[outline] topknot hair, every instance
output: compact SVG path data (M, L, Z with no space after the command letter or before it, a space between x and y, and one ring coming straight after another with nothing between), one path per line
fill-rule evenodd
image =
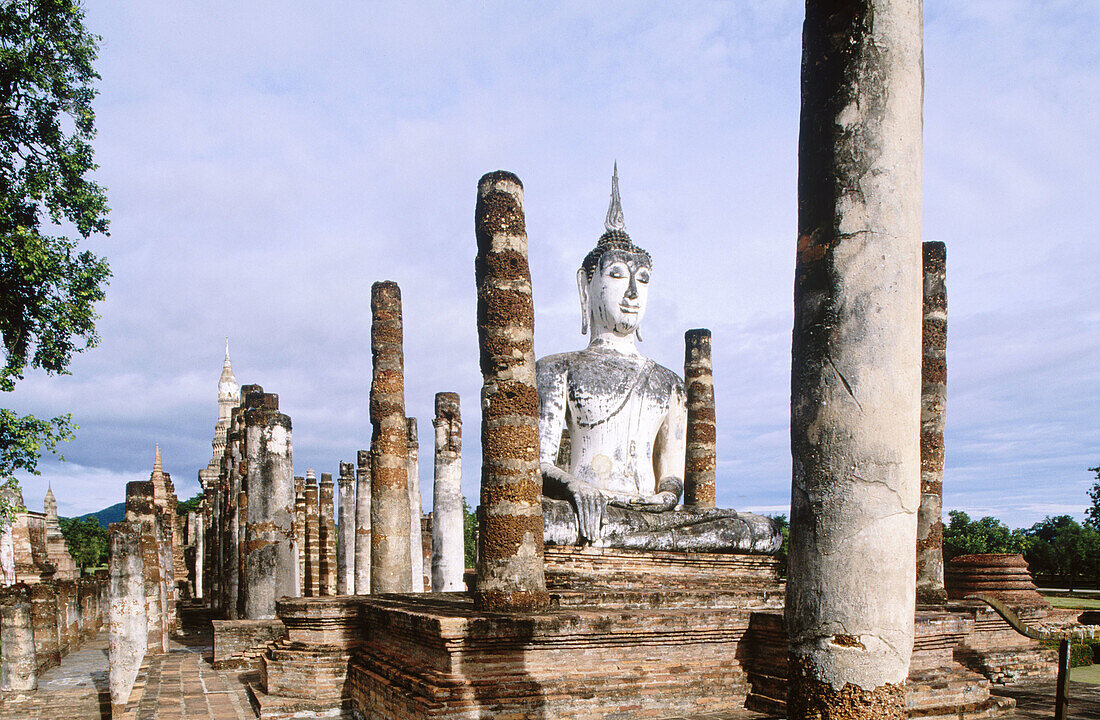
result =
M585 272L587 279L591 280L602 257L607 251L618 250L642 256L652 268L652 259L647 251L633 243L629 236L624 230L616 229L609 229L599 239L595 247L587 254L582 263L582 268Z

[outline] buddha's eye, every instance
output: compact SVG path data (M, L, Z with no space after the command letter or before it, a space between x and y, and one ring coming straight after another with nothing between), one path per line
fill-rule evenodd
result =
M615 264L609 268L607 273L609 277L619 279L625 278L629 275L627 270L622 264Z
M636 280L638 283L647 284L650 280L650 275L648 271L643 269L639 271L636 275Z

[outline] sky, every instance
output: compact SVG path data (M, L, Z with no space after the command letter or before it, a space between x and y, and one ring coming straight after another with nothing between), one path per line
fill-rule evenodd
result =
M197 471L209 461L225 337L237 378L275 393L293 422L295 474L333 472L369 445L370 285L377 280L397 280L403 294L407 415L418 417L423 508L430 511L433 396L438 391L459 391L465 420L463 492L476 502L480 470L473 216L478 178L489 170L510 169L524 181L539 356L583 347L574 273L603 230L613 161L617 161L627 231L654 259L642 352L682 373L685 329L712 329L717 404L719 506L786 513L790 499L789 380L795 250L801 3L780 1L503 3L147 2L86 4L86 24L100 37L95 178L108 188L112 230L83 244L109 260L114 273L97 323L101 344L75 358L68 377L29 373L4 406L48 416L69 412L80 427L62 462L45 459L40 477L20 476L28 506L37 510L49 482L64 516L93 511L123 500L125 482L148 478L157 442L181 500L198 491ZM1100 184L1100 4L1027 0L925 0L924 239L947 243L949 311L945 507L1026 527L1056 513L1082 516L1100 453L1100 212L1094 196Z

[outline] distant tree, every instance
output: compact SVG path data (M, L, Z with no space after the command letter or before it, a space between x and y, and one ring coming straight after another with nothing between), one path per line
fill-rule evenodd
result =
M71 0L22 0L0 3L0 333L5 355L0 371L0 392L12 392L28 366L53 374L65 374L73 354L96 344L94 303L103 299L109 268L104 260L87 251L76 252L77 241L60 233L75 231L81 238L108 230L105 190L86 176L95 169L90 142L94 136L93 81L99 77L93 68L99 38L84 29L82 8ZM16 470L36 474L41 451L55 452L59 442L69 439L75 429L68 414L46 419L0 409L0 484L17 489ZM0 502L1 521L10 519L11 502Z
M187 500L181 501L177 503L177 514L183 516L188 514L193 511L197 511L203 497L203 493L199 492Z
M464 496L463 498L463 518L464 540L464 564L466 568L474 568L476 565L476 554L477 522L476 513L472 511Z
M1100 531L1100 466L1089 468L1089 471L1095 473L1096 480L1088 492L1091 503L1090 507L1086 511L1086 523L1096 531Z
M781 577L787 577L788 559L789 535L789 523L787 514L776 514L774 515L768 515L776 524L781 530L783 539L780 550L774 556L779 563L778 572Z
M59 518L60 527L74 561L83 573L88 568L94 568L106 564L108 549L108 530L102 527L96 518L89 517L83 519Z
M1025 531L1029 541L1024 551L1033 575L1063 576L1071 589L1077 579L1091 576L1095 578L1100 570L1100 533L1088 526L1082 526L1069 515L1046 518Z
M993 553L1014 553L1022 551L1019 536L1014 534L1003 522L988 516L973 522L964 511L952 510L949 514L949 523L944 529L943 549L945 562L959 555Z

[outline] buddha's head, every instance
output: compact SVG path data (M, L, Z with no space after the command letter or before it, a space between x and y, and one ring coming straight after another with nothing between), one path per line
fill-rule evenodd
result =
M611 202L605 224L606 231L600 238L595 248L588 253L576 275L582 311L582 334L586 334L591 326L594 337L605 330L625 338L637 332L645 312L652 264L649 253L634 244L624 230L616 170L613 176Z

